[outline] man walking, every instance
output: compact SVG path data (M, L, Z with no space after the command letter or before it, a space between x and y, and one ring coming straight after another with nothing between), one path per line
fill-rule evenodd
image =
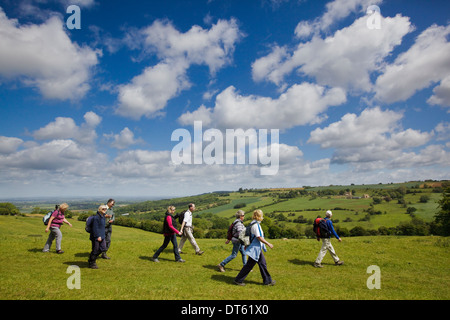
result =
M321 263L328 250L329 251L336 265L342 265L344 262L340 260L335 251L331 243L331 234L333 234L338 240L340 242L343 240L339 237L334 229L333 224L331 220L332 213L329 209L326 213L325 221L329 232L327 237L322 237L322 246L317 258L314 263L314 267L319 268L323 267ZM320 241L320 237L317 237L317 240Z
M113 223L115 219L115 215L113 209L113 208L115 204L115 200L113 199L109 199L107 203L108 208L105 215L105 237L106 251L101 253L103 254L100 256L104 259L110 259L110 258L106 253L109 248L111 244L112 226Z
M194 238L193 233L192 214L195 210L195 204L191 203L188 207L189 208L184 214L184 218L181 226L180 231L182 234L179 247L179 252L182 253L182 249L187 239L188 240L194 248L197 255L200 255L204 253L204 251L201 251Z

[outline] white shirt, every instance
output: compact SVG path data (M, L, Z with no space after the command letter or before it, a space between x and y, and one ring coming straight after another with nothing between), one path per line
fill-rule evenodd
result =
M263 232L261 227L260 226L261 221L254 220L251 222L255 221L256 223L252 225L251 229L251 233L257 237L261 237L264 238L264 232ZM264 243L260 242L261 248L264 249L265 249L265 247Z
M184 217L183 221L185 222L185 226L190 227L192 227L192 213L189 211L191 210L187 210L184 215Z

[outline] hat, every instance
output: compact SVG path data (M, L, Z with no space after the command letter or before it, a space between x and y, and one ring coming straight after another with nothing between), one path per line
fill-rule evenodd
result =
M331 217L332 215L331 209L330 211L329 209L326 213L327 218L328 217Z

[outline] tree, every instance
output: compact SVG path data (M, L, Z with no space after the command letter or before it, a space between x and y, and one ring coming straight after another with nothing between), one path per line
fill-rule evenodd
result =
M0 203L0 215L15 215L20 214L20 212L19 210L14 204L10 203Z
M440 211L435 215L435 219L436 223L440 225L440 229L442 230L442 235L446 236L450 235L450 187L447 187L443 193L442 199L438 201L440 209Z

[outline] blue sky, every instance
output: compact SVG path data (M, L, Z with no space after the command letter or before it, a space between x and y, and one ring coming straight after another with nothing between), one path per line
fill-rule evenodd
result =
M80 196L151 197L181 196L213 191L252 188L383 183L430 179L450 179L450 30L448 1L354 0L317 1L307 0L192 1L0 0L0 197ZM279 130L279 141L268 142L280 163L275 175L261 175L261 164L174 164L171 151L179 143L170 139L176 129L185 129L193 135L194 121L201 121L204 131L211 129L224 133L231 129ZM80 29L69 29L66 24L72 13L65 13L70 4L80 7ZM380 16L366 11L371 4L380 8Z

